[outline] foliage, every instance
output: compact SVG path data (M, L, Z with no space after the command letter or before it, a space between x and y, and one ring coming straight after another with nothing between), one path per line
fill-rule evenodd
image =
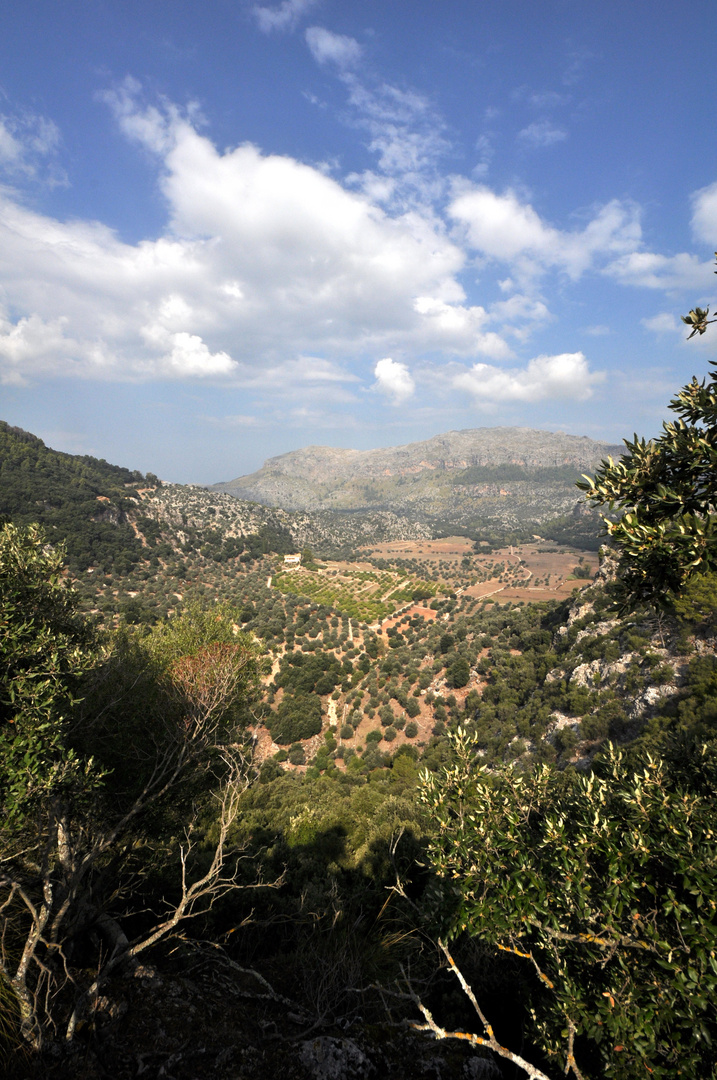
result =
M679 419L663 424L663 434L655 440L625 440L627 452L616 462L609 457L596 472L595 478L586 477L578 484L590 502L624 511L616 521L605 518L605 527L620 556L619 574L627 604L635 604L645 600L659 602L679 594L692 575L717 570L717 362L711 361L709 375L700 382L695 376L672 400L669 407ZM682 320L693 328L690 337L707 329L709 311L695 308Z
M53 544L65 543L69 563L75 571L94 565L112 566L126 573L141 558L142 548L127 520L127 513L137 502L137 487L145 482L143 475L92 457L65 454L52 450L33 435L0 421L0 515L18 525L43 524Z
M0 806L3 816L15 817L27 812L34 801L61 785L67 785L83 773L79 762L68 747L68 713L72 707L80 675L94 662L89 631L77 614L77 600L63 574L63 553L48 547L43 530L35 524L22 529L8 523L0 531Z
M525 958L527 976L536 975L530 997L537 1039L543 1050L569 1068L572 1052L583 1076L631 1078L637 1075L715 1077L713 1041L717 1038L714 1003L717 992L717 907L714 900L717 866L717 813L712 792L717 773L717 749L713 743L692 755L692 783L686 786L684 768L677 779L666 760L646 757L639 771L628 770L619 753L609 753L601 772L587 776L557 773L542 765L528 776L509 769L495 777L475 764L470 740L460 731L455 739L456 761L447 770L422 776L421 799L437 828L429 856L443 885L441 894L444 928L453 936L465 931L486 944Z
M450 687L455 688L462 688L469 684L470 676L470 666L467 659L461 656L455 659L447 671L447 682Z
M697 573L690 578L673 604L674 612L680 620L695 627L708 631L713 630L717 624L717 573Z
M36 1049L62 1025L69 1039L114 967L137 956L237 883L237 871L230 858L226 838L247 779L238 708L257 679L259 666L256 647L237 629L235 611L193 612L149 633L124 631L102 649L75 615L76 600L61 573L61 556L46 547L37 527L22 531L8 524L0 535L1 713L3 818L0 824L0 977L16 994L24 1039ZM217 796L213 846L198 860L192 833L192 803L202 805L212 789ZM153 914L137 918L148 897L127 887L139 878L150 895L159 850L164 858ZM96 972L91 986L75 980L73 955L84 956ZM135 937L130 940L116 919L134 915ZM189 829L182 847L175 841L176 829ZM178 865L171 885L166 881L175 858Z
M276 710L266 718L274 742L280 745L288 745L297 741L310 738L321 731L322 716L321 701L316 695L299 692L299 693L285 697Z

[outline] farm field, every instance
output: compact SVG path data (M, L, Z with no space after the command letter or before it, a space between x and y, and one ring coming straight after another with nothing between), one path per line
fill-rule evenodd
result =
M367 557L383 564L390 564L431 578L450 591L478 598L496 597L501 602L527 602L565 599L573 590L589 583L598 567L597 552L573 549L539 541L495 550L489 553L475 552L473 542L465 537L449 537L437 540L387 542L373 547Z
M398 607L410 602L418 590L426 598L435 596L439 589L435 582L422 580L399 571L347 568L329 562L324 569L310 570L302 568L288 571L280 570L272 579L272 586L285 594L290 593L307 598L314 602L342 612L363 622L373 623L394 613Z
M395 752L402 746L420 753L442 734L451 716L471 715L483 693L488 650L479 627L492 619L508 620L507 610L562 599L590 584L598 564L597 555L538 542L477 554L471 541L459 536L440 540L383 544L361 553L361 562L323 561L320 567L287 569L273 558L274 573L264 580L267 606L278 603L286 606L285 632L269 646L275 660L265 684L267 714L255 734L258 761L276 761L284 768L312 775L330 759L338 771L353 770L377 753ZM306 671L318 654L342 664L325 687L315 684L321 699L321 721L309 728L295 727L293 735L274 738L279 716L285 714L299 676L287 674L286 662L295 670ZM268 643L264 618L248 622ZM456 672L455 663L466 662L462 676Z

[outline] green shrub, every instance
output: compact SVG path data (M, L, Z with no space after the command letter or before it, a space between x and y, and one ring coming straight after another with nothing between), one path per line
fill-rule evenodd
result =
M311 737L321 731L322 721L321 703L318 697L310 695L285 696L275 713L270 714L267 721L274 743L287 744Z
M289 762L294 765L304 765L306 760L304 746L300 743L296 743L289 749L288 758Z
M440 772L422 773L420 798L436 825L428 856L442 884L442 933L450 937L465 931L500 957L502 948L526 964L522 1009L533 1018L533 1040L561 1067L570 1048L583 1075L628 1080L644 1075L670 1080L677 1075L697 1078L714 1076L717 984L717 914L713 902L717 856L717 805L713 795L717 774L717 745L712 743L689 752L689 760L675 762L645 757L637 772L628 768L620 754L610 751L599 774L560 773L540 765L529 776L510 767L500 774L476 766L472 742L460 731L455 739L455 763ZM520 984L513 970L511 985Z

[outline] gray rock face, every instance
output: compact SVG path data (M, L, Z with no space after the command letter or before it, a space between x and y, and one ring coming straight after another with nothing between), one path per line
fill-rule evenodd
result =
M374 1066L356 1043L347 1038L336 1038L328 1036L321 1036L303 1042L300 1046L299 1057L302 1064L316 1080L363 1080L375 1072Z
M264 473L321 483L358 477L414 474L427 470L460 470L472 466L492 466L511 464L533 467L557 467L563 465L588 467L609 454L620 454L622 447L571 435L523 428L498 427L460 430L436 436L424 441L401 446L361 451L357 450L316 446L311 446L268 459L258 472L221 485L225 488L247 482Z
M396 447L364 450L311 446L268 459L259 471L213 487L239 498L296 510L385 508L438 517L458 502L509 496L526 497L521 485L537 482L531 470L574 469L576 475L591 470L607 455L619 455L622 447L572 435L521 428L498 427L472 429L450 432L419 442ZM573 475L565 477L542 477L538 483L548 484L554 497L558 481L569 494L569 506L576 502ZM470 476L464 471L476 468L502 470L504 474Z

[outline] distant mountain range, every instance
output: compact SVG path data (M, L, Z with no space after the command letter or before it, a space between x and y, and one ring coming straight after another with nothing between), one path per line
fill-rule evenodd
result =
M500 427L453 431L413 444L365 451L312 446L268 459L259 471L212 487L238 497L289 510L392 511L424 522L461 524L470 527L489 522L502 527L516 527L529 521L540 522L572 510L580 497L574 485L582 472L591 472L604 457L620 455L624 447L572 435L522 428Z
M461 532L497 546L535 533L581 547L597 547L600 530L599 516L589 510L573 484L582 471L590 472L605 455L621 453L620 447L573 436L513 428L488 428L450 433L407 446L366 451L311 447L270 459L257 473L211 488L160 483L151 473L146 476L94 458L57 452L29 433L0 421L0 518L22 524L39 520L51 540L64 542L72 572L82 574L92 567L112 567L115 573L131 574L153 557L155 563L193 551L205 561L239 558L243 552L300 550L308 545L324 555L350 555L359 548L389 540L416 539Z

